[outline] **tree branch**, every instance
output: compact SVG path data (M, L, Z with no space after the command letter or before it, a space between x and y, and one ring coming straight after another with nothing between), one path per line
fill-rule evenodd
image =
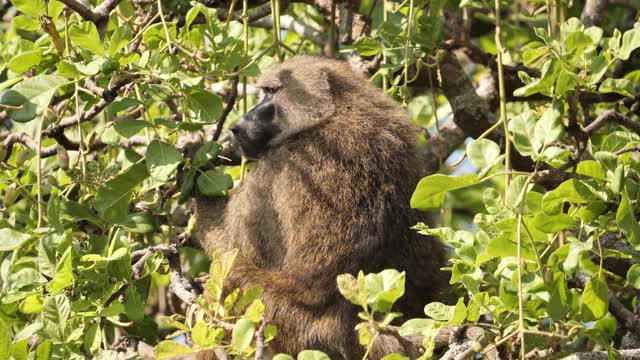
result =
M93 10L81 2L76 0L59 0L64 4L79 14L83 19L93 22L99 28L106 24L109 17L110 12L119 4L119 0L106 0L96 8Z
M640 134L640 122L635 121L628 117L619 113L612 109L610 109L600 114L594 121L584 128L586 134L590 135L602 127L609 122L613 121L639 134Z
M217 141L219 138L223 128L225 122L229 114L232 110L235 104L238 93L239 76L235 76L232 80L231 89L227 96L225 109L224 109L216 126L216 128L212 138L213 141Z
M595 351L593 352L579 352L564 358L564 360L609 360L608 353L605 351ZM618 350L621 360L636 360L640 359L640 349L633 349L629 350Z
M80 114L75 114L61 120L58 124L50 126L42 132L44 136L51 137L60 133L65 129L72 126L77 125L78 121L83 122L89 121L94 118L116 98L110 94L114 94L126 85L132 82L135 77L131 76L127 76L117 80L110 85L103 93L109 92L110 96L104 98L94 105L87 111Z
M265 345L264 340L265 342L265 337L264 333L266 328L267 322L266 316L262 315L261 320L261 324L258 329L256 333L256 348L255 353L254 360L263 360L264 358Z

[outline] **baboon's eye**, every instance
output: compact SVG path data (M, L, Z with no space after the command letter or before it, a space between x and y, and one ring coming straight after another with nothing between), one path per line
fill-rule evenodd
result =
M275 94L278 90L278 88L276 87L264 87L262 89L265 94L269 94L271 95Z

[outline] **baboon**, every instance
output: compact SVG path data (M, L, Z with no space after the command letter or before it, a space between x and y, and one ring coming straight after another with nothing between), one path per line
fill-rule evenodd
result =
M415 149L415 132L403 109L362 77L354 73L346 62L310 56L297 56L276 67L261 78L257 85L264 93L262 100L230 128L245 156L256 160L255 165L226 201L199 198L197 206L199 227L198 236L207 252L239 249L239 255L228 279L230 288L262 285L267 320L278 327L278 335L269 347L269 352L295 354L305 349L322 350L333 359L360 359L364 353L355 330L358 309L339 294L335 278L341 273L377 272L390 267L406 272L406 293L394 308L409 317L424 317L423 308L444 284L440 269L444 262L443 248L436 239L419 235L410 228L420 220L420 215L409 206L410 198L419 180L420 166ZM385 351L396 351L390 337L387 342L378 339L371 358L380 358Z

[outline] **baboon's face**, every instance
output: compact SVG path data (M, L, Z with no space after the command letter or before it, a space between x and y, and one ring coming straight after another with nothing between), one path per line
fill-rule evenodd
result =
M282 64L263 76L257 83L262 92L260 102L232 126L231 130L246 157L251 158L257 158L268 150L276 147L291 136L306 130L327 119L333 114L334 109L333 100L330 90L328 69L320 67L318 59L307 57L297 57Z
M242 150L243 154L249 158L256 158L263 153L269 148L269 143L281 132L275 121L276 113L275 92L263 89L261 99L257 105L248 112L230 128Z

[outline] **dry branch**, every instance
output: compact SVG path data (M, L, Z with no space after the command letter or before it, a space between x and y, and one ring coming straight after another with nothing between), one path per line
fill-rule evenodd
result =
M213 141L217 141L219 138L223 128L225 122L230 112L232 111L235 104L238 93L239 76L235 76L232 80L231 89L227 96L226 105L217 123L215 131L212 138Z
M564 358L564 360L607 360L609 359L608 355L606 351L596 351L592 352L579 352ZM618 350L621 360L640 360L640 349L632 349L630 350Z
M58 134L59 134L67 128L75 125L79 122L84 122L92 120L104 110L116 97L111 95L116 93L123 87L133 81L135 77L131 76L125 76L115 81L106 89L102 93L109 92L109 96L104 98L94 105L88 110L80 114L75 114L61 120L58 124L52 125L43 131L43 135L49 137L53 137Z
M619 113L612 109L610 109L600 114L594 121L584 128L586 134L590 135L605 125L610 122L615 122L639 134L640 134L640 122L634 120L624 115Z
M267 322L266 316L262 315L261 319L261 323L256 333L256 347L254 359L257 360L264 360L265 345L264 340L265 342L265 337L264 333L266 328Z
M110 12L117 6L120 0L106 0L93 10L80 1L74 0L59 0L64 4L79 14L85 20L93 22L99 28L105 25L109 17Z

